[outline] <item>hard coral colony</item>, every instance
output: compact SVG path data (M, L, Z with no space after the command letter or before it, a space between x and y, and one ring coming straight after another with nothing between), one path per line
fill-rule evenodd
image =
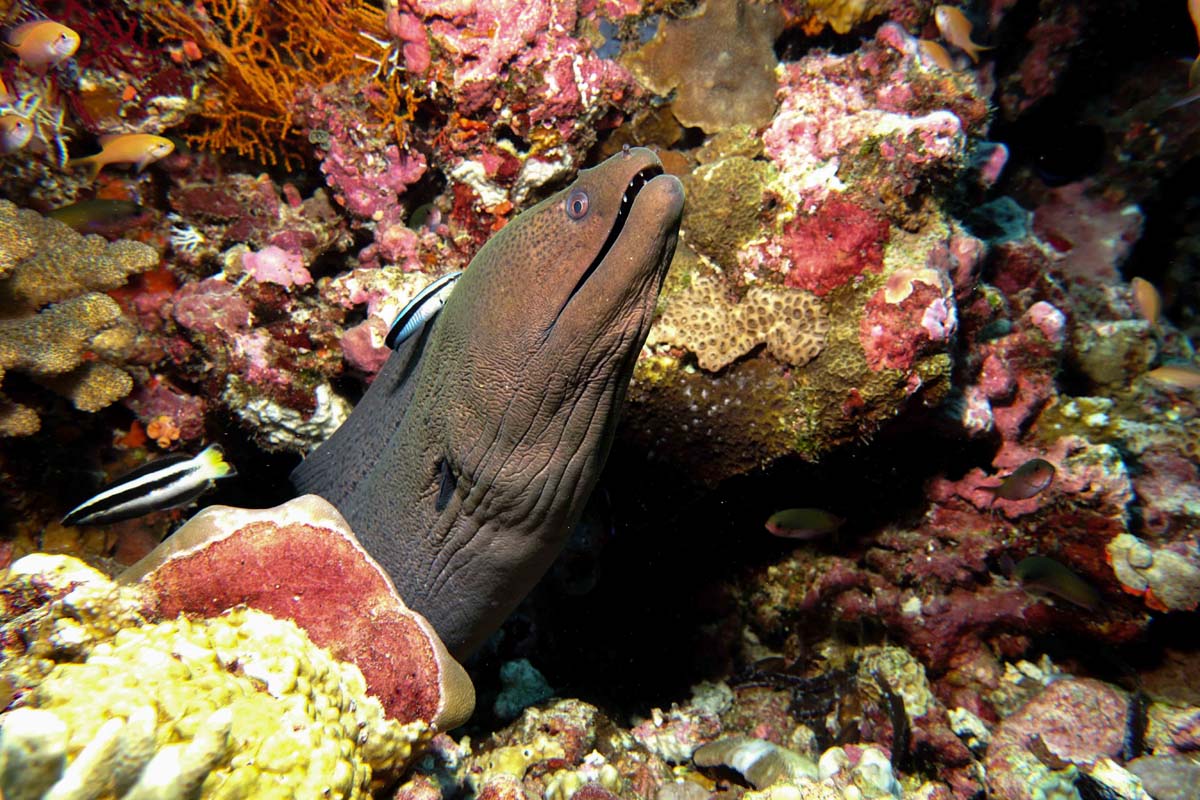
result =
M694 798L1196 798L1200 720L1194 623L1200 606L1199 239L1193 219L1198 2L933 3L929 0L206 0L0 0L0 779L3 798L335 797L689 800Z

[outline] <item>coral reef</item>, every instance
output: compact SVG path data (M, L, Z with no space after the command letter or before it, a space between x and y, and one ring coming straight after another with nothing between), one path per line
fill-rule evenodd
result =
M959 293L969 292L980 245L942 212L920 199L922 190L951 181L963 164L967 136L980 131L987 115L977 86L969 79L921 67L913 38L889 23L862 49L844 57L814 53L780 68L778 110L761 137L766 162L751 160L756 148L745 129L726 131L697 154L703 163L688 183L697 193L683 226L692 254L680 247L665 293L665 309L648 339L655 349L638 364L625 431L664 460L704 471L700 480L728 477L791 452L815 459L835 446L869 435L911 403L937 404L948 392ZM733 376L694 375L687 367L690 352L705 373L733 369L762 340L768 347L748 360L778 379L760 382L735 405L721 402L721 383ZM702 465L685 453L698 421L722 446ZM700 391L685 417L678 414L679 398ZM775 297L789 297L761 315L750 310Z
M7 797L306 795L573 800L736 798L1196 798L1200 703L1189 631L1200 602L1200 397L1194 387L1200 252L1192 189L1200 112L1179 57L1196 55L1183 4L993 2L960 6L984 50L977 65L939 30L932 0L709 0L705 3L398 0L0 1L6 24L46 15L79 33L79 51L42 74L0 55L0 116L29 121L30 143L0 158L0 459L0 793ZM434 278L464 267L498 228L599 156L651 144L688 193L680 245L627 398L596 535L468 666L487 698L462 736L444 733L469 715L470 682L325 504L311 497L259 513L220 506L200 514L157 548L180 514L79 530L53 521L98 478L219 438L246 477L221 485L221 502L260 507L280 501L294 458L329 437L391 354L383 338L398 310ZM65 164L113 133L157 133L191 143L145 171L106 169L96 182ZM846 519L837 536L780 541L761 530L770 512L815 505ZM1048 486L1018 497L997 489L1034 461L1054 468ZM1075 594L1021 568L1030 559L1059 567L1085 587ZM149 558L115 584L78 561L28 552L70 552L105 568ZM104 235L78 235L51 215Z
M117 304L102 292L120 287L129 277L157 266L158 254L152 247L126 240L110 243L96 235L82 236L65 224L0 200L0 301L6 310L0 323L0 378L8 371L21 371L69 399L82 411L98 411L128 394L134 383L121 367L133 349L136 332ZM40 425L35 408L4 396L0 400L0 436L24 436L34 434Z
M336 658L356 665L362 671L368 690L381 701L387 716L405 723L422 720L436 728L455 727L469 716L474 704L474 688L459 664L452 659L428 622L405 606L383 569L367 554L335 508L320 497L305 495L273 509L254 511L216 506L200 512L145 558L121 575L122 583L137 582L146 593L149 606L163 619L183 614L211 618L243 605L297 623L319 647L328 648ZM353 598L342 594L353 586Z
M80 787L117 796L158 797L185 787L198 796L221 796L227 791L270 798L325 791L339 797L365 797L374 774L394 769L423 737L422 726L386 720L379 702L369 696L358 669L335 661L293 624L250 609L236 609L223 616L194 622L185 617L152 624L137 620L130 609L137 605L136 593L118 589L99 574L66 557L30 556L12 565L4 594L24 597L23 610L43 617L39 626L21 627L26 637L23 653L5 652L4 680L21 687L21 706L0 717L4 768L0 775L5 797L79 796ZM83 636L72 636L63 626L73 624Z
M139 2L140 17L163 37L194 49L201 58L212 58L215 68L202 87L204 99L197 113L210 124L208 129L191 137L194 144L218 151L232 150L269 164L292 162L298 157L293 103L299 90L311 82L328 83L353 74L365 82L373 70L358 58L358 41L343 32L360 30L378 37L384 34L381 11L362 0L320 0L316 2L239 2L235 0L219 0L196 8L173 3Z
M740 124L759 128L770 122L775 110L775 77L776 59L772 45L782 28L782 17L777 6L749 3L744 0L709 0L700 12L690 17L661 20L657 36L628 58L628 63L644 86L661 95L677 92L670 109L681 125L698 127L710 134ZM692 55L700 50L709 53L708 58L696 59Z

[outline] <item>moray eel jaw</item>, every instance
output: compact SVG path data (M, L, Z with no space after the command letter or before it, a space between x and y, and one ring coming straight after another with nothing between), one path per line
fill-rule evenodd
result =
M297 489L323 495L338 507L374 558L388 570L407 604L427 617L457 658L470 654L492 633L549 567L586 502L606 458L635 359L648 333L658 292L673 253L684 202L682 186L649 150L635 147L581 173L573 184L519 215L486 243L465 271L430 328L392 356L345 425L292 474Z

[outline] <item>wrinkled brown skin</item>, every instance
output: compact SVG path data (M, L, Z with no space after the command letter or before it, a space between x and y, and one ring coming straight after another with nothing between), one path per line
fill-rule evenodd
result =
M497 628L549 567L581 512L606 459L635 360L650 328L656 299L675 246L684 201L682 185L674 176L656 176L639 191L619 236L597 268L580 284L615 223L623 194L638 171L661 164L651 151L636 147L581 173L573 184L518 216L485 244L462 276L435 321L393 354L346 423L291 475L297 490L321 494L341 511L370 554L388 570L405 602L430 620L456 658L468 656ZM576 187L588 191L589 211L581 220L569 219L564 201ZM443 481L443 459L454 479L444 509L436 509Z

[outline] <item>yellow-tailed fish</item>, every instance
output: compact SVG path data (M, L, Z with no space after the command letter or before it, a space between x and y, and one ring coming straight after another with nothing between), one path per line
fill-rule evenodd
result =
M991 47L976 44L971 40L972 24L959 8L947 5L938 5L935 9L935 18L936 24L942 36L947 42L964 51L974 63L979 63L979 51L991 49Z
M931 63L942 69L949 71L955 71L955 67L954 62L948 51L939 43L935 41L927 39L919 39L918 45L922 59Z
M219 445L212 444L196 455L174 454L151 461L124 475L105 487L98 493L69 512L62 520L63 525L105 524L138 517L151 512L179 507L193 501L210 488L215 480L236 475L236 469L226 461Z
M1188 0L1188 11L1194 27L1196 30L1198 40L1200 40L1200 0ZM1195 87L1200 81L1200 55L1192 63L1189 73L1189 87Z
M1130 282L1134 304L1139 314L1153 326L1157 326L1161 311L1162 303L1161 296L1156 287L1148 281L1140 277L1134 277Z
M1144 375L1149 379L1175 388L1190 389L1200 389L1200 369L1186 365L1165 365L1149 371Z
M777 512L767 519L765 525L766 529L775 536L801 540L815 540L834 534L844 522L842 518L821 509L807 508L794 508Z
M28 119L13 113L5 113L0 116L0 153L6 154L21 150L30 140L33 133L33 126Z
M1094 587L1073 571L1056 560L1042 556L1030 556L1017 563L1014 569L1014 573L1025 589L1052 594L1090 611L1095 611L1100 603L1100 595Z
M79 34L66 26L52 20L40 19L27 22L9 31L6 39L8 46L14 50L23 64L37 74L42 75L51 67L55 66L75 54L80 42Z
M1055 467L1045 459L1035 458L1022 464L995 486L986 486L981 488L993 494L993 500L997 498L1013 501L1029 499L1039 494L1049 486L1055 477L1056 471Z
M93 179L106 165L125 163L136 165L138 173L150 164L167 156L174 150L174 143L169 139L158 135L137 133L100 136L101 152L90 156L69 161L67 166L89 166Z

